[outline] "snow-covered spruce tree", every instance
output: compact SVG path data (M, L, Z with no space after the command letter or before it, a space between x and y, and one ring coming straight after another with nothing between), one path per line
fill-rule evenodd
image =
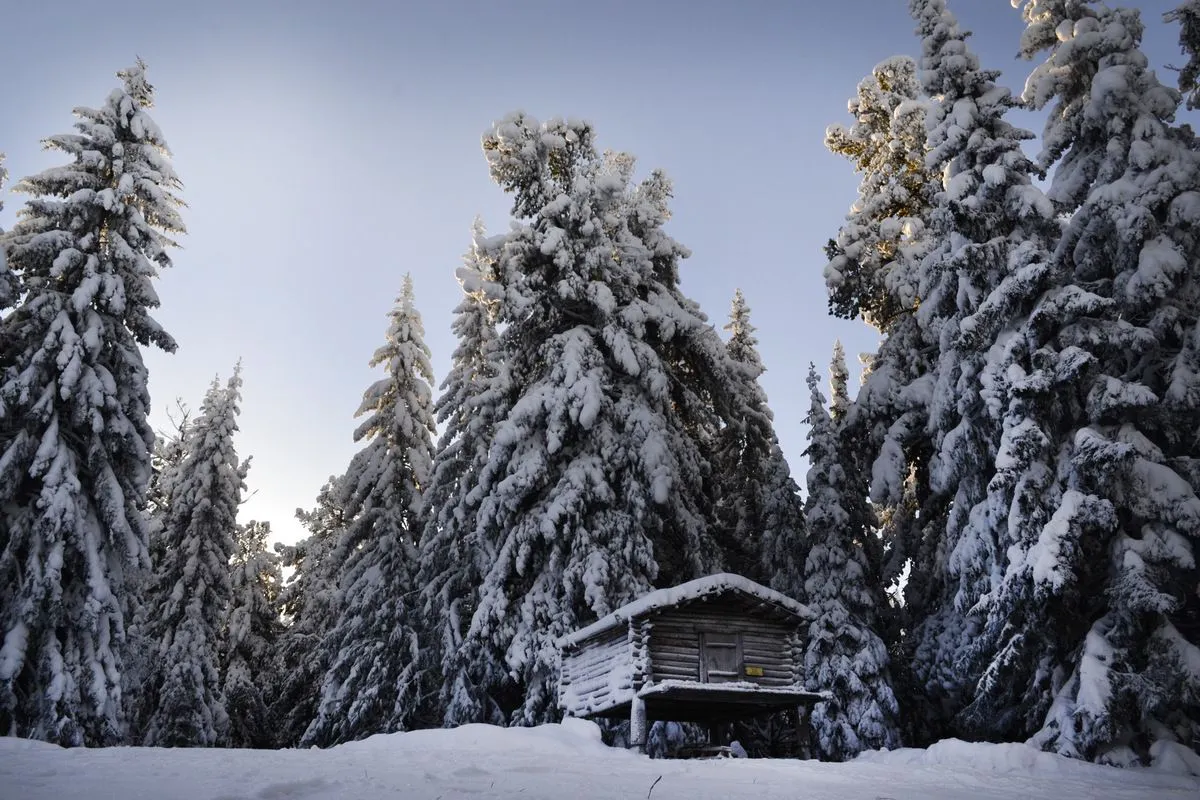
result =
M884 585L906 575L903 607L891 614L892 646L899 649L912 643L900 640L901 632L911 631L940 593L937 549L940 544L947 502L928 491L928 466L933 454L926 432L937 348L914 313L921 300L921 259L931 245L929 225L935 193L940 187L941 164L927 162L927 102L918 80L916 63L905 56L883 60L861 84L848 106L856 122L849 128L833 124L826 133L826 147L850 160L862 174L859 195L837 237L826 249L830 260L825 270L832 313L847 317L859 316L882 332L884 339L867 365L856 401L848 410L843 434L853 441L863 465L871 464L871 494L882 519L887 558L879 574ZM920 729L912 701L906 703L905 723Z
M833 697L814 706L811 716L815 746L822 759L845 761L863 750L898 746L897 703L890 682L887 647L873 629L881 594L877 572L873 572L867 550L875 536L863 480L855 463L854 453L841 439L846 397L843 383L839 389L835 382L846 370L839 351L834 360L835 397L834 408L841 420L834 420L826 410L815 369L810 367L808 382L813 399L808 417L809 432L806 515L810 546L805 566L805 599L817 616L810 625L805 664L805 682L831 693Z
M265 749L275 746L278 730L268 705L276 689L275 652L282 626L276 604L281 584L280 558L266 547L271 532L269 522L252 521L237 527L235 534L236 549L230 565L232 600L229 612L223 685L230 725L230 746Z
M227 649L227 628L232 595L230 563L235 554L236 517L249 464L239 460L234 444L240 400L241 372L240 363L224 386L214 379L189 430L186 454L170 487L162 533L162 560L155 565L153 587L147 602L145 633L157 648L142 706L147 717L139 722L144 746L227 746L229 725L221 679L222 657Z
M972 511L968 530L990 542L1005 556L1003 567L991 580L992 585L970 612L983 624L966 653L967 673L980 676L969 704L958 717L959 729L972 738L1026 739L1041 723L1053 697L1055 675L1064 670L1087 622L1070 603L1070 595L1042 592L1034 584L1028 553L1048 526L1068 525L1078 531L1094 524L1107 525L1112 509L1072 490L1064 457L1069 451L1070 432L1081 408L1072 401L1071 383L1090 361L1083 352L1058 340L1059 326L1095 303L1054 264L1044 277L1016 289L1023 299L1005 301L1008 320L990 351L982 376L982 397L1001 427L992 477L986 500ZM1080 3L1053 0L1025 6L1031 22L1023 40L1058 37L1056 29L1069 8L1083 9ZM1033 231L1026 227L1025 244L1037 246L1036 269L1043 271L1061 231L1040 222L1035 212ZM1076 85L1078 76L1052 66L1053 81ZM1053 150L1062 146L1053 124L1047 129L1046 147ZM1030 313L1030 300L1042 287L1047 289ZM1004 283L991 296L1003 296Z
M337 622L326 638L329 665L323 680L317 715L301 740L306 745L327 746L408 728L416 721L423 673L414 584L419 536L423 526L421 490L429 483L435 427L430 386L433 378L420 315L414 305L412 278L407 275L393 311L385 342L375 353L370 366L384 366L387 375L368 388L357 414L367 416L354 435L367 444L355 455L340 485L343 492L341 507L347 523L337 550L343 561L339 581L339 612Z
M497 420L504 415L499 342L495 326L496 303L487 296L487 286L494 283L493 268L487 257L483 226L476 222L472 246L457 273L464 294L454 313L452 329L459 342L434 409L438 420L444 427L433 461L432 475L425 496L426 515L418 577L424 621L431 632L432 664L441 686L438 695L438 712L445 727L474 722L501 724L507 721L496 698L510 680L496 659L469 658L462 644L478 602L478 589L494 558L497 542L476 536L476 511L479 502L478 477L487 462Z
M717 487L716 520L724 532L723 539L732 544L726 557L727 568L761 582L768 582L775 588L797 598L803 587L804 539L803 505L775 433L772 413L758 379L765 370L761 362L747 304L739 288L732 301L729 323L724 328L731 333L726 347L734 373L730 377L730 395L737 408L731 421L718 433L714 463L714 482Z
M949 502L939 551L944 560L934 567L945 576L940 598L930 603L936 611L917 626L913 667L928 696L953 713L968 699L975 675L964 667L963 657L978 633L979 620L968 614L989 591L1005 557L996 535L997 519L984 519L1002 424L987 391L994 346L1005 337L1004 326L1027 309L1048 277L1047 243L1057 233L1051 205L1030 180L1037 171L1020 147L1032 135L1005 122L1005 113L1017 103L1008 91L995 85L996 71L982 69L944 0L912 0L910 7L922 39L924 89L930 97L927 167L939 167L943 179L930 216L931 250L921 259L919 323L937 347L927 431L934 449L928 472L931 491Z
M1094 3L1026 3L1025 54L1050 50L1027 84L1026 98L1035 108L1054 103L1045 137L1044 164L1055 167L1049 196L1070 220L1054 256L1070 292L1037 312L1073 366L1058 392L1071 414L1063 424L1063 472L1067 487L1058 510L1029 546L1013 551L1005 585L1021 581L1043 605L1061 605L1060 619L1074 621L1062 639L1070 658L1044 682L1054 701L1033 741L1064 754L1116 763L1170 758L1173 751L1186 753L1200 733L1199 574L1192 542L1200 533L1200 467L1194 441L1200 425L1200 284L1194 268L1200 244L1194 232L1200 216L1200 160L1191 130L1171 125L1180 95L1159 83L1140 48L1142 25L1137 12Z
M191 413L181 400L176 400L176 413L170 415L171 429L157 431L151 458L151 471L145 513L148 529L149 561L127 572L126 613L128 623L122 658L126 718L135 722L145 719L150 712L144 705L149 701L145 689L159 654L157 642L151 638L149 617L158 612L154 567L162 563L164 556L164 530L170 498L170 488L178 477L186 450ZM129 739L136 741L136 731L131 731Z
M0 231L0 315L15 304L19 293L16 276L8 268L2 228ZM10 573L12 565L6 565L4 560L0 560L0 568L7 567L0 572L0 622L5 622L5 616L15 605L15 594L19 587L14 575ZM8 340L0 340L0 387L9 379L16 350L6 346ZM6 413L3 395L0 395L0 454L11 433L8 431L14 427L12 418ZM0 503L0 553L7 551L9 544L6 513L2 503ZM4 188L8 173L4 166L4 154L0 153L0 191ZM4 714L0 711L0 723L4 722ZM3 202L0 198L0 211L3 207Z
M758 380L765 370L761 362L748 306L739 288L732 301L729 321L724 328L731 334L726 346L732 372L728 378L734 413L712 440L713 484L716 490L715 522L719 529L727 569L766 584L792 597L803 598L806 542L803 503L777 438L766 395ZM732 734L752 753L780 752L795 731L795 721L782 714L738 724Z
M337 620L337 583L342 559L337 547L346 524L338 478L331 477L319 493L316 507L310 511L297 510L296 516L309 533L308 537L292 545L275 544L282 568L290 568L293 572L282 586L276 603L285 626L277 639L274 670L279 679L270 699L270 716L277 727L276 744L281 747L296 747L316 716L323 679L329 664L329 654L324 644Z
M830 404L829 413L832 423L837 427L840 455L846 474L852 476L854 485L859 487L842 502L850 512L854 528L871 532L858 540L867 563L869 579L876 607L880 609L885 605L885 585L880 575L883 561L883 546L877 531L879 524L875 508L867 500L870 481L865 477L868 473L863 455L863 444L860 438L861 431L852 426L850 416L853 405L849 396L849 377L843 345L840 340L835 340L830 365ZM873 616L866 621L874 626L879 620Z
M18 291L16 277L8 268L4 244L3 229L0 229L0 315L16 302ZM4 384L12 355L0 340L0 385ZM15 585L0 582L0 613L11 607L12 603L10 592L15 589ZM4 411L4 398L0 395L0 448L7 439L5 424L10 421ZM0 506L0 553L7 549L8 541L5 516ZM0 190L3 190L7 177L7 171L4 165L4 154L0 152ZM0 196L0 210L3 210L3 200Z
M1035 699L1026 691L1044 662L1035 642L1052 634L1017 594L998 595L996 590L1010 548L1030 541L1054 512L1059 495L1051 440L1058 416L1055 380L1071 365L1023 322L1043 292L1055 282L1050 256L1060 232L1051 204L1032 183L1040 171L1022 152L1019 141L1030 136L1009 126L1002 119L1013 98L995 93L992 76L981 73L949 13L926 5L919 19L926 34L926 48L951 76L942 78L940 103L934 108L930 144L945 164L945 185L929 227L939 240L925 260L930 288L920 313L943 300L939 330L939 357L932 430L939 449L930 465L931 489L952 500L946 522L947 579L942 608L925 626L916 664L934 698L948 690L952 704L971 702L959 723L974 736L1001 738ZM961 127L968 118L974 124L973 133Z
M140 347L152 344L170 352L176 344L149 314L159 303L151 281L169 263L170 236L184 229L178 213L180 183L169 163L165 140L147 112L153 96L142 62L118 74L123 83L99 109L77 108L77 133L52 136L45 145L71 156L72 162L26 179L16 187L31 196L13 229L2 237L8 263L24 291L18 306L0 321L5 363L0 386L0 515L7 542L0 555L0 583L10 588L0 612L0 731L68 744L104 745L122 739L121 648L126 626L125 574L147 559L147 532L143 511L154 435L147 421L149 397Z
M493 179L513 195L517 224L494 245L505 380L510 392L505 418L498 422L490 458L481 475L476 536L499 544L467 636L467 649L489 659L500 657L519 682L524 701L512 718L527 725L556 717L557 638L600 617L659 583L677 583L720 567L721 553L707 526L711 501L704 493L710 469L698 434L717 429L721 409L728 413L728 360L719 336L678 288L678 261L688 253L661 229L669 217L670 182L658 171L634 186L632 157L597 153L590 124L556 119L542 124L519 112L497 123L483 141Z

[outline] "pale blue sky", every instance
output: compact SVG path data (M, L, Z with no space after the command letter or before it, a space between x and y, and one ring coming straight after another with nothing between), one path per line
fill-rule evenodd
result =
M857 178L847 162L823 150L822 133L831 122L849 122L845 105L862 76L889 54L919 52L903 0L671 2L275 2L212 0L197 3L66 0L9 4L2 16L0 146L14 180L62 159L39 151L40 138L70 129L74 105L99 105L117 82L113 73L142 56L159 101L154 114L174 152L174 163L185 185L187 236L160 284L160 320L181 344L177 355L148 354L157 426L176 396L196 407L210 379L244 358L245 383L238 451L254 458L245 518L268 519L283 540L302 534L292 510L310 506L327 475L344 470L353 451L354 409L375 374L367 368L406 270L412 273L438 383L444 377L454 343L448 328L459 291L453 276L477 213L494 233L507 229L508 198L489 181L478 140L491 121L512 110L593 121L602 147L634 152L642 169L663 167L676 183L672 234L694 251L683 267L683 287L721 327L735 287L747 295L768 373L763 378L786 454L802 485L808 362L826 366L834 338L841 337L851 358L877 341L865 326L827 317L821 253L856 195ZM1004 70L1003 82L1019 91L1030 66L1014 58L1022 22L1007 0L951 0L986 65ZM1148 51L1164 82L1175 78L1161 67L1179 61L1175 29L1160 22L1169 0L1143 0ZM22 199L6 193L0 226L9 227Z

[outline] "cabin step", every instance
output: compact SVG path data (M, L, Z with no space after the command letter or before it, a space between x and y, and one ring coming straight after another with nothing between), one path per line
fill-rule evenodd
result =
M705 759L732 758L736 755L731 747L722 745L709 745L690 745L681 747L673 754L672 758L685 759Z

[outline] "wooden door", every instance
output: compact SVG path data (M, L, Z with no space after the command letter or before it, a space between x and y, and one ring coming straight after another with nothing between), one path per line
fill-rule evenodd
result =
M701 681L707 683L729 682L742 680L743 665L742 638L740 633L700 632L700 673Z

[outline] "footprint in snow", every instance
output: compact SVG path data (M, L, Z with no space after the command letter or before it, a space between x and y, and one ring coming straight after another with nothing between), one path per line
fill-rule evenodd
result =
M256 796L259 800L294 800L305 796L319 793L327 787L327 781L323 778L314 778L316 779L271 784L260 790Z
M474 766L467 766L454 771L452 775L465 777L478 776L485 776L490 774L488 771Z

